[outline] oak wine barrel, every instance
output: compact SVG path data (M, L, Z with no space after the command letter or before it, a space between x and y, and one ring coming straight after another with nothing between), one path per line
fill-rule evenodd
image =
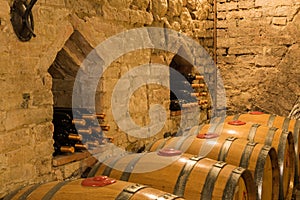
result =
M120 181L106 177L100 176L102 177L96 177L85 179L80 179L76 180L59 182L60 181L55 181L41 184L31 185L21 188L4 197L4 200L17 200L21 199L34 200L70 200L68 199L77 200L97 200L101 199L110 200L154 200L158 199L165 200L183 200L183 198L177 196L172 194L149 187L144 185Z
M131 154L115 158L110 158L103 163L98 162L90 172L89 177L103 175L125 181L136 182L150 186L157 189L172 193L178 196L182 196L187 199L213 200L217 199L236 200L243 199L252 200L256 199L256 187L250 171L246 169L227 164L228 163L213 160L207 158L195 157L189 154L182 154L178 151L169 149L163 149L158 152L154 152L135 154Z
M277 152L280 176L280 184L279 199L291 199L293 193L294 185L295 161L295 156L293 136L291 132L273 127L269 127L242 121L232 121L224 123L218 122L221 121L217 119L218 123L211 122L211 124L202 126L198 129L198 134L209 134L216 133L228 137L234 137L246 139L252 142L256 142L260 143L274 147Z
M299 137L300 133L300 120L292 119L291 119L287 117L279 116L272 114L266 114L262 112L255 111L247 113L234 115L235 116L230 116L226 117L225 121L239 120L243 121L256 123L267 126L271 127L275 127L283 129L285 129L292 132L293 134L294 139L295 155L295 185L299 185L300 183L300 163L299 165L300 159L300 153L299 155L300 147Z
M151 145L148 151L157 151L162 148L172 148L184 151L186 153L194 155L200 155L202 147L206 144L211 144L211 151L205 156L209 158L221 161L225 161L227 163L249 169L254 177L257 189L257 200L278 200L279 196L279 171L277 154L274 148L263 144L260 144L243 139L239 139L234 137L225 137L215 134L208 138L203 134L201 138L194 135L188 136L173 137L158 140Z

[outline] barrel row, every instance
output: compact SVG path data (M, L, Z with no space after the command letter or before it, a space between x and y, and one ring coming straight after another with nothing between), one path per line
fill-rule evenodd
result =
M114 155L104 159L100 159L90 172L87 179L80 179L75 181L53 182L25 187L10 194L6 199L26 199L31 196L36 199L83 199L87 198L92 199L184 199L237 199L291 199L293 185L298 179L294 168L298 170L295 158L298 142L294 141L295 130L299 132L298 122L283 120L284 124L283 129L273 127L276 117L272 117L273 123L267 122L272 127L237 120L243 115L238 115L233 118L220 119L214 119L210 125L195 127L185 136L161 139L147 146L147 153ZM104 176L106 180L114 180L108 184L96 189L83 184L86 180L90 180L93 184L97 184ZM286 130L294 122L293 133Z
M284 129L280 129L273 127L268 127L257 124L239 121L233 121L236 123L223 123L224 119L217 118L211 124L192 128L189 134L185 134L188 136L163 139L154 142L146 147L146 150L153 151L163 148L170 148L179 149L187 153L202 156L206 156L218 160L225 161L231 164L247 168L251 171L256 183L258 192L257 199L279 199L291 199L293 191L293 186L296 181L296 174L294 179L295 169L297 166L295 159L295 152L293 134ZM227 120L227 122L232 122L232 120Z
M66 199L81 200L85 199L94 200L102 199L109 200L148 200L152 199L167 200L182 200L184 199L175 195L152 188L144 185L121 181L117 181L113 179L102 176L86 179L81 179L70 181L64 181L60 182L56 181L40 184L32 185L17 189L17 190L6 196L3 200L37 199L42 200L68 200Z
M88 179L80 179L71 181L55 182L51 182L24 187L17 190L8 195L4 200L13 199L39 199L43 200L80 199L93 199L140 200L189 199L214 200L214 199L235 200L245 199L256 200L256 190L254 181L249 170L231 165L224 162L202 157L197 157L177 151L170 150L166 151L162 151L156 152L111 156L99 161L90 172ZM137 182L140 184L132 184Z
M249 169L255 181L257 190L256 199L274 199L278 200L279 196L279 173L278 158L275 149L269 146L232 137L218 137L218 139L201 139L194 136L188 136L184 137L178 137L168 138L156 141L149 150L152 151L157 151L162 148L173 149L179 149L193 155L205 155L200 151L206 150L208 154L204 156L209 158L226 162L236 166L238 166Z
M229 164L225 162L219 161L203 157L196 157L190 154L186 154L176 150L168 149L163 149L157 152L151 152L118 156L99 161L90 172L88 176L91 177L102 175L124 181L136 182L183 197L187 199L199 199L204 200L223 199L230 200L247 199L252 200L256 199L256 190L255 183L249 170Z
M300 156L299 152L300 148L299 136L300 134L300 120L292 119L285 117L279 116L272 114L266 114L262 112L248 112L250 113L238 114L231 116L226 117L225 122L236 120L255 123L266 126L270 127L274 127L289 131L293 133L294 144L295 150L295 180L294 184L297 186L299 185L300 181L299 177L300 173L300 168L299 164Z

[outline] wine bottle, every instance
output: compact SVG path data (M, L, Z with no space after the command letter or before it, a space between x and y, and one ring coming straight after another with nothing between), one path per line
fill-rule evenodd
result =
M62 154L67 154L65 153L71 154L75 152L75 148L73 146L69 145L62 145L56 141L55 142L53 146L54 148L54 152L53 154L54 156Z
M182 108L186 108L184 109L188 108L192 108L198 106L198 103L196 102L194 103L190 103L184 104L183 103Z
M189 83L191 83L195 80L204 80L204 76L196 75L194 75L190 73L185 76Z
M110 125L108 124L100 124L100 128L99 126L92 126L91 129L96 132L107 131L111 130L110 129Z
M112 137L106 137L104 138L106 142L111 143L115 142L114 141L114 138Z
M91 120L98 119L104 119L106 115L105 113L96 113L91 110L90 110L86 108L75 108L77 109L73 109L74 118L81 119Z
M106 115L105 113L99 113L95 115L97 116L96 117L99 119L104 119Z
M88 145L89 148L92 149L90 148L95 148L100 146L100 144L98 140L93 140L95 141L89 141L84 144Z
M71 140L78 141L82 140L82 137L80 135L70 132L67 131L61 128L62 129L58 129L56 128L55 132L54 130L53 138L56 140L63 141L67 141Z
M106 115L104 114L106 113L101 113L97 114L82 114L81 117L83 119L93 120L96 119L104 119Z
M205 86L205 84L191 84L191 87L194 88L204 88Z
M97 116L93 114L82 114L81 117L82 119L89 120L93 120L97 119Z
M200 93L191 93L191 96L196 97L200 97L201 96Z
M73 124L72 123L72 117L68 114L64 112L55 112L53 118L53 123L55 127L61 127L72 128Z
M81 126L85 126L87 124L85 119L72 119L72 118L69 114L62 112L56 112L54 115L53 122L55 127L63 127L67 129L74 129L74 125Z
M206 92L201 92L197 93L191 93L191 96L196 97L208 96L207 95L209 94Z
M202 92L201 91L200 96L207 96L208 94L208 92Z
M110 129L110 125L109 124L105 124L104 126L104 124L100 124L101 129L104 131L109 131Z
M74 144L75 150L87 150L88 148L88 144L84 143L86 144L78 143L76 143Z
M93 132L91 128L84 128L80 129L77 129L78 134L87 135L85 134L91 135Z
M86 120L82 119L73 119L72 122L72 124L80 126L86 126L87 122L86 124Z
M207 105L208 104L208 100L199 100L198 103L200 105Z

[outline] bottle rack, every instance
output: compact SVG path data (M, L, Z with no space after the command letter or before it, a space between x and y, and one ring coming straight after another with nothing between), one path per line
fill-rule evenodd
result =
M173 92L171 92L170 97L171 102L170 103L170 110L174 112L180 111L183 109L187 109L197 107L201 107L199 108L204 109L208 107L208 94L206 86L204 82L204 77L200 75L190 73L185 75L184 75L187 81L180 81L172 80L172 76L170 82L171 90L176 90L177 97Z
M53 135L54 143L54 151L53 156L65 154L72 154L75 152L81 152L88 149L90 150L98 147L103 144L112 142L112 138L105 137L103 133L105 131L109 131L110 126L107 123L106 125L104 119L106 114L95 114L88 110L83 108L77 109L72 110L72 108L54 108L53 122L54 126L54 131Z

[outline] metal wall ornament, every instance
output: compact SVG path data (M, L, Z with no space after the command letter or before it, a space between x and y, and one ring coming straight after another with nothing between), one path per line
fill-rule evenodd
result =
M11 8L11 22L15 33L20 40L24 42L29 41L32 37L36 37L35 33L34 32L34 21L33 16L31 11L34 5L37 1L38 0L31 0L29 4L28 5L26 0L14 0L13 4Z

